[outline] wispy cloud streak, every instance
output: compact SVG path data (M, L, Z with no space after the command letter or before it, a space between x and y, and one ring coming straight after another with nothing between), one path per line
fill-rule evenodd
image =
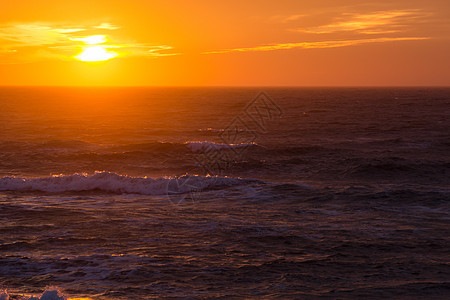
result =
M366 39L346 40L328 41L310 42L288 43L283 43L243 48L238 48L221 50L204 52L203 54L217 54L235 52L265 51L285 50L297 48L305 49L326 48L331 48L344 47L364 44L373 43L378 43L400 41L404 41L423 40L430 39L427 37L394 37L390 38L382 38Z
M302 28L294 30L301 32L321 34L339 32L356 32L369 34L393 33L402 31L413 20L431 15L420 10L392 10L390 11L380 11L364 14L344 14L340 20L325 25L307 28L305 29Z

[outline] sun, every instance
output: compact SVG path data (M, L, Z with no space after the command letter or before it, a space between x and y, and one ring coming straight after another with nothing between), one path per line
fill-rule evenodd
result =
M106 49L107 46L100 45L96 45L94 46L90 46L84 47L83 51L78 55L74 57L81 61L90 62L101 61L105 61L113 58L118 56L119 54L117 52L111 51Z
M120 54L114 51L108 50L110 48L120 48L120 46L114 45L107 45L103 44L108 41L107 36L103 35L94 35L90 36L81 37L73 38L69 39L73 41L78 41L86 44L82 46L82 52L76 56L74 56L75 59L86 62L92 62L105 61L116 57Z

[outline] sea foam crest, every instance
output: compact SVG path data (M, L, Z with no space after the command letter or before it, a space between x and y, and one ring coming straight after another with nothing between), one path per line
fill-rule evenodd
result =
M226 144L218 143L203 141L191 141L185 143L189 149L193 152L205 151L212 150L223 150L236 148L240 148L253 146L257 146L257 144L253 142L249 143L231 144Z
M35 191L53 193L73 192L92 191L97 190L114 193L152 195L163 195L168 193L170 187L170 193L185 193L187 192L218 188L224 186L243 185L257 182L257 180L225 177L190 175L186 175L179 177L163 177L154 179L146 177L132 177L109 172L96 172L92 174L59 175L48 177L29 178L13 177L4 177L0 178L0 191L23 191L21 192Z
M66 300L68 299L58 288L54 287L48 287L42 294L40 297L32 296L29 297L25 296L19 296L19 298L16 297L18 296L10 296L6 290L3 291L0 295L0 300L9 300L13 299L28 300Z

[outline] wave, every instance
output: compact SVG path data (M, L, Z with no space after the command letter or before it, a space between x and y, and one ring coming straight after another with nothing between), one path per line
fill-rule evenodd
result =
M213 143L215 142L200 141L193 141L191 142L186 142L187 147L193 152L208 151L214 150L212 151L223 150L241 148L256 146L258 146L255 142L249 143L231 144Z
M14 177L0 177L0 191L36 192L57 193L73 192L94 191L100 191L110 193L152 195L160 195L184 193L195 191L211 190L229 186L244 185L255 183L261 183L258 180L226 177L190 175L185 175L178 177L163 177L155 179L147 177L132 177L104 171L90 174L57 175L49 177L28 178Z
M29 296L31 297L25 296L20 298L20 299L25 300L68 300L67 296L62 293L58 288L54 287L48 287L42 294L39 298L35 296ZM6 300L10 299L10 295L6 290L0 293L0 300ZM15 295L12 299L16 299Z
M153 141L142 143L103 145L79 141L65 140L53 140L49 141L36 143L30 142L0 141L0 150L8 152L26 151L28 150L32 152L41 151L47 151L51 150L58 151L76 151L92 153L121 153L133 151L155 152L186 151L196 151L209 149L213 150L217 150L246 147L251 146L257 146L257 144L253 142L249 143L231 144L227 144L204 141L169 142L165 141Z
M450 171L450 163L446 162L441 162L421 160L415 160L395 158L380 158L378 159L367 159L363 162L360 162L346 168L346 170L341 174L348 178L371 179L398 179L402 178L410 181L415 180L419 180L422 182L428 181L441 182L448 182L448 176L442 176Z
M218 129L210 128L206 128L204 129L200 129L197 131L204 132L210 132L212 133L223 132L226 130L224 129Z

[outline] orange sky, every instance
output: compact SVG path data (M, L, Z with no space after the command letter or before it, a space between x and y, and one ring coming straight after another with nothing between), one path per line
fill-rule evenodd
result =
M326 0L306 1L293 0L261 1L195 1L155 1L133 0L121 1L103 0L55 1L1 0L0 5L0 85L115 85L138 86L361 86L450 85L450 0L401 0L364 2L355 0L341 1ZM103 60L95 63L82 60Z

